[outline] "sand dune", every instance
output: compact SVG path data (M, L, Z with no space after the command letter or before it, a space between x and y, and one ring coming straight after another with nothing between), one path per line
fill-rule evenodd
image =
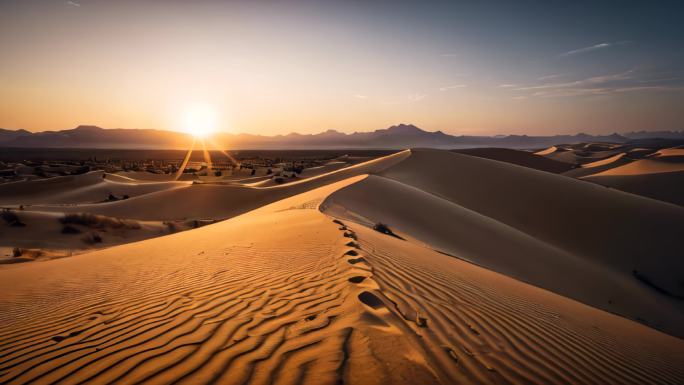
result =
M655 150L640 159L632 159L632 151L618 158L615 157L585 165L581 168L564 173L563 175L582 178L584 180L623 191L679 205L684 205L684 156L681 149L674 148Z
M155 182L162 182L175 181L176 179L175 174L160 174L143 171L124 171L114 174L116 176L141 182L146 182L150 181ZM194 174L186 173L181 176L180 181L190 181L198 179Z
M661 293L635 277L635 271L659 287L681 298L683 293L680 284L684 267L677 248L678 234L684 231L684 211L665 204L603 188L564 177L551 175L502 163L434 150L413 150L410 159L333 194L324 205L333 214L368 225L383 222L407 235L435 248L502 273L612 312L618 313L679 335L684 335L684 320L681 300ZM491 234L496 234L495 242L490 242Z
M578 178L598 173L618 167L631 163L634 160L627 156L627 153L622 152L613 156L597 161L584 164L579 167L573 169L562 173L563 175Z
M607 143L578 143L570 145L558 145L533 153L557 161L572 164L581 164L590 163L617 155L621 150L620 145Z
M316 209L331 193L366 179L361 175L293 196L215 225L69 258L0 268L0 383L208 383L237 384L251 383L370 384L397 383L426 384L479 383L680 383L684 378L684 358L682 340L407 241L403 241L353 224L336 223ZM412 159L405 154L389 170Z
M101 202L107 199L110 193L120 198L126 195L133 197L160 191L175 189L189 186L188 182L173 182L139 183L126 181L121 179L115 180L107 179L102 171L93 171L85 174L65 176L37 180L13 182L0 184L0 205L39 204L67 204Z
M68 207L60 207L35 205L28 209L45 211L84 212L126 218L145 220L176 220L209 218L223 219L235 216L269 203L321 186L357 175L378 172L400 161L409 156L409 151L399 153L324 174L286 184L263 188L250 187L233 184L217 183L194 184L181 189L170 189L121 201L96 204L84 204Z
M36 249L47 258L51 257L53 251L62 256L69 255L86 250L99 249L155 237L186 229L190 226L179 223L165 223L157 221L142 221L124 220L108 217L92 217L84 218L77 216L65 221L65 214L53 212L21 211L17 213L24 226L20 227L4 227L0 239L0 247L16 247L24 249ZM97 241L94 241L93 235L97 235Z
M594 176L623 175L639 175L660 173L679 172L684 171L684 159L671 159L668 157L651 157L653 158L642 159L617 167L612 168L602 172L593 174Z
M539 240L574 254L610 266L619 266L625 274L636 270L650 276L670 292L683 296L684 290L681 286L681 276L673 271L684 271L677 246L684 222L684 210L659 202L569 178L489 160L436 150L413 150L409 158L379 174L438 196L521 231ZM664 268L662 263L668 264L669 268Z
M581 179L608 187L669 203L684 206L684 171L674 171L676 172L631 174L633 175L609 175L603 174L591 175Z
M563 162L554 160L540 155L544 155L546 151L532 153L525 151L502 148L474 148L474 149L452 150L455 152L468 155L490 159L518 165L552 173L562 173L572 169L573 165Z

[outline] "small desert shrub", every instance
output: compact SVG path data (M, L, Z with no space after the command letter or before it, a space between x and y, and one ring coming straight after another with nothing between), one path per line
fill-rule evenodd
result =
M278 184L281 184L285 182L285 179L282 177L277 177L273 180Z
M21 221L16 213L9 209L3 209L0 213L0 217L4 220L7 225L14 227L23 227L27 225Z
M380 222L379 222L374 225L373 229L384 234L392 236L400 239L404 239L403 238L395 234L387 225Z
M174 233L179 231L179 228L177 224L173 222L167 221L166 222L165 220L164 225L166 225L169 232L170 233Z
M128 229L139 229L141 225L137 222L132 220L127 220L105 216L86 213L76 213L72 214L67 214L59 221L66 226L68 224L73 225L80 225L88 227L102 229L100 228Z
M12 256L16 258L21 256L22 254L22 250L20 248L16 247L13 248Z
M78 234L82 232L77 228L73 226L70 225L66 225L62 228L61 233L64 234Z
M99 234L95 233L90 233L83 238L82 237L82 241L87 244L91 244L102 243L102 238Z

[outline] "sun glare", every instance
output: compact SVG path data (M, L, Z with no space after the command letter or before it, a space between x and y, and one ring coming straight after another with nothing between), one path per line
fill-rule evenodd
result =
M216 112L212 107L202 104L193 105L185 109L183 130L188 133L200 138L206 137L212 134L216 128Z

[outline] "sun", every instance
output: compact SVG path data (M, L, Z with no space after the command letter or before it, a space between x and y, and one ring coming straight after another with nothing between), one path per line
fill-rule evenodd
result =
M183 131L184 131L199 138L204 138L212 134L216 129L216 122L217 118L215 110L211 106L204 104L194 104L186 108L184 112Z

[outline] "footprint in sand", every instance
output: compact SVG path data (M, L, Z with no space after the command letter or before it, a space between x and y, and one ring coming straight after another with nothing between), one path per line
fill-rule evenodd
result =
M348 263L353 265L358 263L365 262L367 261L362 257L358 257L360 258L348 259L347 261Z
M350 277L348 280L349 282L357 284L362 282L368 277L364 276L353 276L355 277Z
M359 293L358 297L361 302L370 307L377 310L386 307L383 301L375 295L367 291Z

